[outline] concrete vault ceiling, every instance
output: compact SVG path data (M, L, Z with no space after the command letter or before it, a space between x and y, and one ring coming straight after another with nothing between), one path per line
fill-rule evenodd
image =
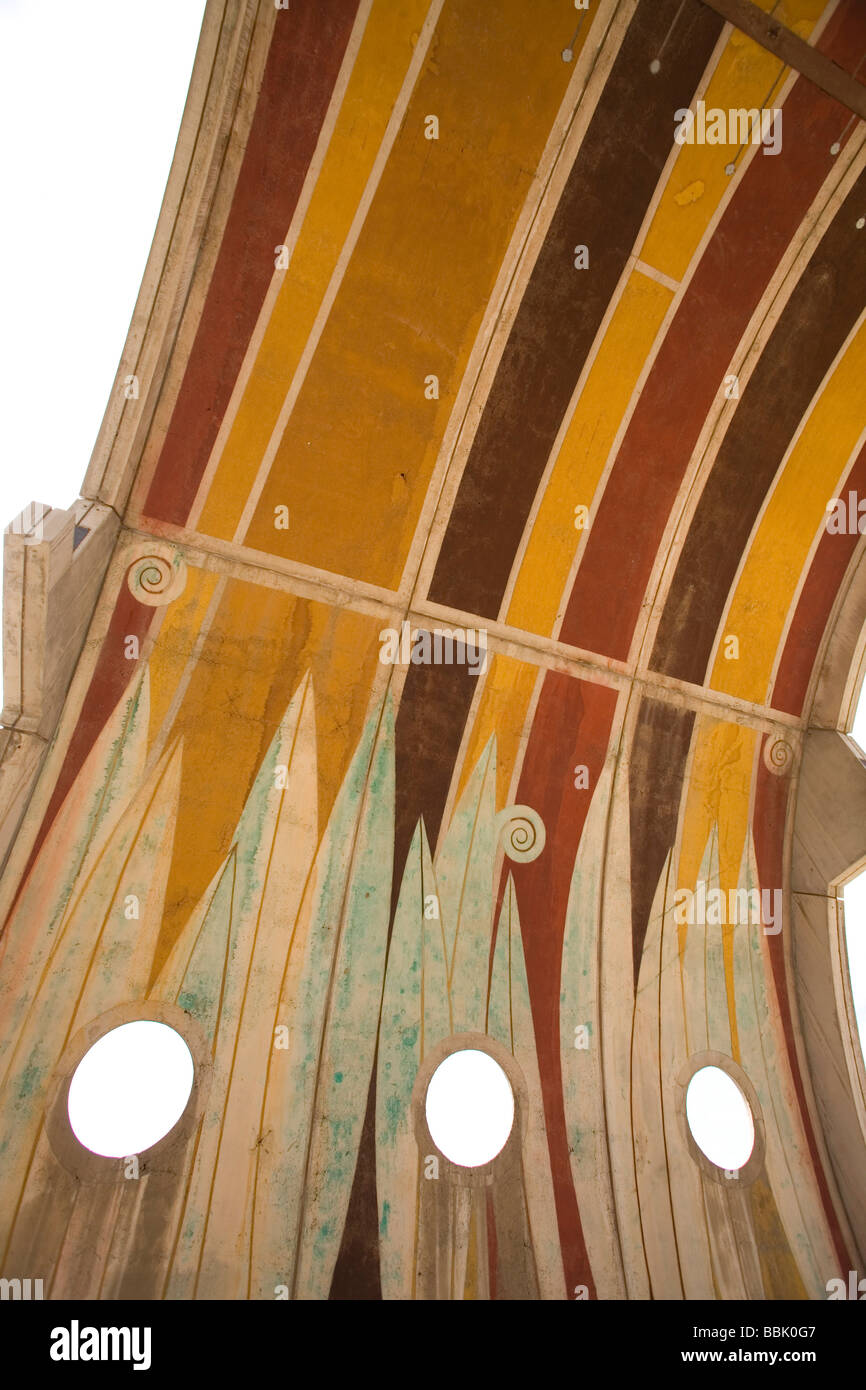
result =
M836 887L866 852L864 764L845 734L859 678L866 592L856 498L866 494L866 6L859 0L588 0L290 0L209 0L175 161L127 346L79 504L7 543L7 644L20 675L4 710L0 1068L0 1266L9 1278L33 1268L59 1297L291 1298L825 1298L828 1279L865 1266L866 1107ZM110 1205L99 1194L108 1174L64 1126L63 1097L77 1062L108 1026L147 1016L177 1025L192 1049L198 1076L186 1115ZM488 1046L512 1079L521 1123L479 1187L447 1165L431 1180L419 1086L457 1038ZM684 1121L684 1090L696 1065L713 1062L739 1082L756 1118L754 1158L731 1178L700 1155ZM684 922L674 915L676 892L766 893L758 922ZM712 113L779 112L756 138L712 138ZM449 660L410 650L418 632L458 632ZM705 139L678 140L688 110Z

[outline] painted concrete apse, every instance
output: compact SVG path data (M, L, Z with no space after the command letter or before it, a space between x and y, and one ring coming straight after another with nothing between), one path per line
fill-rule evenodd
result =
M6 699L0 745L0 1274L43 1279L51 1299L815 1299L866 1262L866 1088L848 981L838 883L866 857L866 765L846 733L862 667L866 580L857 498L866 494L866 7L860 1L542 0L209 0L172 172L117 380L78 504L18 523L6 536ZM76 1141L66 1109L70 1078L91 1044L116 1025L144 1017L171 1024L188 1042L196 1072L188 1107L166 1138L137 1156L101 1158ZM510 1077L516 1121L503 1150L482 1168L457 1167L438 1151L425 1122L424 1090L439 1061L460 1045L489 1051ZM721 1170L695 1144L684 1114L690 1076L710 1062L736 1081L752 1110L756 1144L741 1170Z

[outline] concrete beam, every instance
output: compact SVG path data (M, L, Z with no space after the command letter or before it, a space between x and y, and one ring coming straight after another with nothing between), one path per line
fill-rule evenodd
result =
M866 87L855 78L776 19L765 13L749 0L698 0L701 4L718 14L861 118L866 120Z

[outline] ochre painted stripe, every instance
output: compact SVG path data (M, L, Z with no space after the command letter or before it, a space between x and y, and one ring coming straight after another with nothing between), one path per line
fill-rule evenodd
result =
M864 242L855 225L866 184L861 178L827 231L784 309L736 409L692 519L661 616L650 663L654 670L695 683L704 683L713 643L739 560L764 497L799 420L854 323L866 291ZM784 106L785 140L781 156L755 159L707 252L703 311L718 333L738 298L739 286L758 268L765 283L827 176L833 160L830 149L849 123L848 113L805 81L797 82ZM842 6L818 46L839 61L866 48L866 7ZM741 317L727 341L744 332L747 320ZM737 279L728 278L726 267L736 263ZM752 295L745 312L750 315L757 301Z
M218 575L190 566L187 571L187 581L182 595L166 609L158 639L148 663L150 682L150 719L149 742L153 743L158 736L189 661L196 639L200 633L218 581Z
M681 7L678 0L642 0L627 30L568 179L521 303L463 473L428 595L435 602L496 618L532 503L562 421L612 295L623 272L672 143L675 110L690 101L722 26L717 17L698 6ZM675 21L661 72L653 76L649 66ZM589 247L590 269L575 270L575 244ZM632 113L640 110L641 136L636 141Z
M713 827L718 826L719 886L725 893L738 887L743 854L749 827L752 774L757 736L754 731L736 724L703 718L698 721L680 838L678 887L695 891L702 859ZM733 926L721 926L725 978L732 1051L735 1060L740 1061L734 983ZM684 953L687 927L679 927L680 956Z
M640 251L640 258L676 281L681 280L731 181L725 167L739 157L739 144L691 144L681 146L677 161L667 182ZM789 74L777 57L739 31L734 29L702 98L707 109L729 110L771 108L777 104L776 95ZM826 6L826 0L788 0L785 6L785 23L807 39ZM775 0L756 0L766 12L776 7ZM788 139L783 115L782 136ZM779 156L757 155L771 160Z
M429 53L337 297L282 440L245 541L251 547L394 589L398 584L454 399L503 257L569 79L569 65L562 63L564 13L558 0L504 0L481 13L476 0L449 0L442 12ZM289 506L290 529L274 530L275 506ZM425 398L425 378L438 376L440 399ZM425 139L425 117L438 117L439 139Z
M772 668L799 579L816 533L826 520L826 505L866 426L866 322L855 335L821 393L786 464L757 529L725 620L725 635L736 635L740 649L737 659L726 659L725 644L721 643L709 682L714 689L763 704L768 699Z
M190 358L144 510L145 514L183 526L190 510L274 270L274 246L282 241L303 184L358 7L354 0L294 0L290 10L278 14L253 121L219 253Z
M539 668L498 653L493 655L464 754L454 804L459 803L465 787L492 734L496 736L497 747L497 807L501 810L507 803L509 790L519 754L527 713L539 673Z
M774 683L771 702L774 708L796 715L801 715L814 663L835 601L850 561L860 538L858 533L831 534L825 531L819 543L797 604L785 642ZM849 490L856 492L859 499L866 495L866 449L863 449L838 494L846 500Z
M584 386L539 507L508 610L507 623L544 635L552 634L575 555L583 533L575 528L575 509L580 504L590 509L624 412L673 297L671 291L637 271L631 273Z
M429 0L375 0L368 20L328 148L304 221L275 303L248 384L241 401L197 526L205 533L231 540L324 296L370 174L412 55L413 42L428 10Z
M509 609L508 622L546 635L553 631L582 534L574 529L574 507L579 504L590 507L626 407L673 297L671 289L635 273L630 277L593 364L541 502ZM737 146L697 145L682 146L638 254L640 261L675 283L683 277L730 183L724 167L737 156ZM734 30L703 96L707 108L732 109L760 107L770 90L781 83L778 59ZM787 18L807 34L824 8L825 0L803 0Z
M227 585L171 730L184 739L183 770L173 858L167 887L165 915L153 969L159 969L186 920L230 848L243 805L265 753L306 670L312 671L316 726L320 826L324 827L360 735L378 662L378 619L329 607L233 579Z
M609 479L585 548L560 634L561 640L626 661L664 528L707 414L721 390L725 371L781 257L832 167L831 143L840 138L848 116L839 106L803 81L797 81L784 105L785 141L778 157L755 156L705 251L648 378ZM736 429L756 378L751 378L719 456L730 450L730 472L724 486L713 487L718 462L697 511L700 539L688 536L658 633L652 664L657 670L701 683L707 665L701 624L720 576L731 575L766 486L759 459L743 466L743 450L759 439L765 453L765 428L780 423L776 391L763 402L770 420L753 421L744 440ZM743 491L757 489L759 499L748 520ZM852 39L853 23L843 34L846 51ZM792 383L786 378L785 400L794 395Z

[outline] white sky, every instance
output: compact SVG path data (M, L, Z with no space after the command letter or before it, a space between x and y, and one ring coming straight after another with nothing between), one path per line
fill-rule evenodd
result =
M77 498L113 384L155 228L183 110L204 9L204 0L0 0L0 392L0 529L34 500L67 509Z
M711 1161L728 1170L739 1170L745 1166L753 1150L755 1134L751 1109L744 1095L732 1078L716 1066L709 1065L698 1070L690 1080L686 1094L686 1115L695 1141Z
M425 1110L431 1136L441 1151L456 1164L469 1167L479 1166L491 1161L503 1147L512 1129L514 1117L514 1098L507 1076L498 1063L486 1053L473 1049L465 1049L451 1054L443 1060L431 1078L426 1095Z
M167 1024L141 1019L121 1025L101 1037L84 1056L73 1075L68 1096L68 1111L71 1127L83 1145L96 1153L112 1157L124 1157L144 1152L171 1130L185 1110L194 1080L193 1059L182 1036Z

